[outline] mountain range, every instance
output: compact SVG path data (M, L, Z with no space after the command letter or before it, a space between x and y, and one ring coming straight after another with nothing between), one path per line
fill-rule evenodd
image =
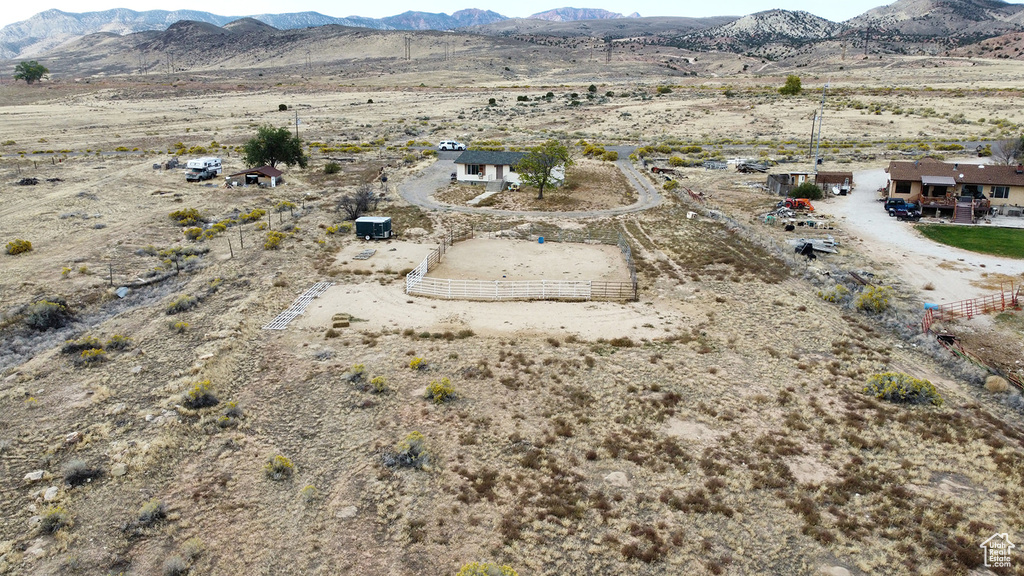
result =
M844 22L834 22L803 11L770 10L740 17L726 16L711 18L642 17L635 13L627 15L596 9L561 8L542 12L525 19L511 19L490 10L468 9L448 14L411 11L380 19L357 17L336 18L315 12L226 16L194 10L156 10L139 12L125 9L78 13L49 10L0 29L0 58L11 59L37 56L92 34L123 35L166 30L179 21L189 21L221 28L247 17L272 29L289 30L331 25L382 30L458 30L497 36L586 36L604 38L648 37L657 42L700 51L713 50L783 58L789 50L822 42L868 38L897 52L907 50L900 43L913 43L915 51L928 47L947 50L1005 34L1024 31L1024 5L992 0L898 0L891 4L875 8Z

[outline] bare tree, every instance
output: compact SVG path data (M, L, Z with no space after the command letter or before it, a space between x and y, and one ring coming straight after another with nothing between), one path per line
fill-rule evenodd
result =
M348 220L354 220L358 218L366 212L370 212L376 210L378 202L378 198L375 193L373 186L369 184L361 184L353 194L347 194L340 199L337 206L338 210L344 212Z
M992 147L992 158L997 162L1001 164L1009 165L1024 157L1024 136L1021 137L1001 140L995 143Z

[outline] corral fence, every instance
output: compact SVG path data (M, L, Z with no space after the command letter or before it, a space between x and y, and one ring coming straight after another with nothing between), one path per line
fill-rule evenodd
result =
M448 299L471 300L592 300L637 301L639 293L635 264L629 244L621 234L613 230L571 230L532 224L517 226L497 225L451 230L442 238L437 248L432 249L420 264L406 276L406 293ZM457 242L477 237L534 240L542 238L547 242L558 242L617 245L626 262L630 277L628 282L589 280L574 281L554 280L530 280L526 281L504 280L466 280L433 278L426 276L442 259L449 248Z
M1024 290L1024 286L1015 288L1012 283L1009 290L1003 289L1000 293L988 295L977 298L933 306L926 309L922 323L922 331L928 333L935 322L949 320L962 317L970 319L977 315L1003 311L1009 308L1019 308L1020 291Z

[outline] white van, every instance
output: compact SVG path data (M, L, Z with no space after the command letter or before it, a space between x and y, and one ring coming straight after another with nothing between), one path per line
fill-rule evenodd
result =
M438 145L438 149L442 151L453 150L459 151L461 150L465 150L466 148L465 144L456 141L450 140L443 140Z

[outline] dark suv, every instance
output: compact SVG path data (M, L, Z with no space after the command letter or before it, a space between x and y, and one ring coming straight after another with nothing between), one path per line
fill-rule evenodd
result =
M891 216L894 216L893 210L897 208L919 209L916 203L911 203L901 198L889 198L885 201L884 208Z
M905 204L889 209L889 216L895 216L897 220L904 221L902 220L918 221L921 217L921 213L914 204Z

